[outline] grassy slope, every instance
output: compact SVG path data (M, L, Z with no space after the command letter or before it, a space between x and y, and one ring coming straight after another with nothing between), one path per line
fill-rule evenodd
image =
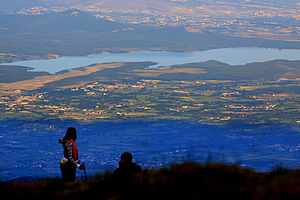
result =
M300 170L288 171L277 170L271 173L259 173L237 167L220 164L210 164L202 165L195 163L185 163L181 164L176 164L169 168L165 168L157 170L145 170L136 176L132 180L122 181L113 178L111 174L100 175L86 182L76 181L73 183L62 183L57 179L43 180L32 183L6 182L1 184L1 199L12 199L16 198L23 199L92 199L173 199L235 199L299 199L300 195Z

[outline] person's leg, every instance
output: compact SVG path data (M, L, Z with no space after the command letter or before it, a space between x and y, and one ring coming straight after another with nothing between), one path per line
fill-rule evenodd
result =
M64 181L71 182L69 181L74 181L76 177L76 168L67 163L63 164L61 164L60 167L62 176L62 180Z

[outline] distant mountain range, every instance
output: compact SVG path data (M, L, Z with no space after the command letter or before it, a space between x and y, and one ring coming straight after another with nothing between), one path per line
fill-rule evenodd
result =
M6 10L19 9L38 6L49 7L63 6L66 7L71 8L75 6L92 6L102 8L106 8L115 9L119 8L126 9L142 9L151 7L157 9L166 9L174 6L183 5L189 6L192 5L200 5L204 3L209 3L213 4L217 2L222 2L226 5L231 4L235 4L246 5L251 4L272 6L275 5L284 5L288 7L295 6L300 1L296 0L287 0L283 1L269 0L225 0L220 1L212 0L29 0L2 0L0 10Z
M104 19L99 19L87 13L77 10L70 10L63 12L42 15L0 15L0 52L3 56L7 53L15 55L14 59L23 60L26 55L46 57L50 54L67 55L84 55L106 51L117 52L124 52L140 50L156 50L179 51L189 51L230 47L258 47L296 49L300 48L300 42L296 41L286 41L236 37L223 35L208 31L204 31L200 33L189 32L182 26L163 26L159 27L142 25L127 24L114 22ZM2 62L11 60L5 57L0 59Z

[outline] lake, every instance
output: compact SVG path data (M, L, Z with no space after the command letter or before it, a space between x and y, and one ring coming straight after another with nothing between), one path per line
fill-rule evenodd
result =
M67 128L71 126L76 127L78 132L77 142L80 160L86 163L88 176L114 169L118 166L119 157L122 152L128 151L133 154L133 159L144 168L157 168L170 165L175 162L181 162L189 160L204 163L209 161L226 163L254 169L256 171L268 171L277 166L282 166L293 169L300 167L300 131L291 127L276 125L251 125L239 124L222 127L218 126L197 124L185 121L162 120L149 122L141 121L100 122L88 123L81 123L74 121L48 121L32 122L8 120L9 121L0 121L0 180L10 180L14 178L29 176L34 177L55 177L60 176L59 162L63 156L62 147L58 143L58 139L63 137ZM78 170L78 176L83 176L83 172Z
M126 53L107 53L84 56L64 56L56 59L42 60L30 60L11 63L3 63L0 65L5 65L9 64L22 66L33 67L35 71L46 71L50 73L58 72L62 70L86 66L93 64L100 63L123 62L139 62L150 61L158 63L158 64L151 67L190 63L201 62L209 60L215 60L233 65L242 65L247 63L268 61L277 59L296 60L300 60L300 50L289 50L285 49L283 50L263 48L226 48L222 49L214 49L205 51L189 52L177 52L155 51L141 51Z

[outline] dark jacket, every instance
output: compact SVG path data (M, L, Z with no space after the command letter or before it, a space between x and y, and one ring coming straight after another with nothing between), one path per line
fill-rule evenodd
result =
M74 141L72 140L64 140L60 143L62 143L64 156L71 165L77 168L78 166L77 161L78 163L78 150Z
M114 172L114 176L120 178L129 178L134 174L138 173L142 171L140 166L134 163L130 163L128 164L119 164L119 168L117 168Z

